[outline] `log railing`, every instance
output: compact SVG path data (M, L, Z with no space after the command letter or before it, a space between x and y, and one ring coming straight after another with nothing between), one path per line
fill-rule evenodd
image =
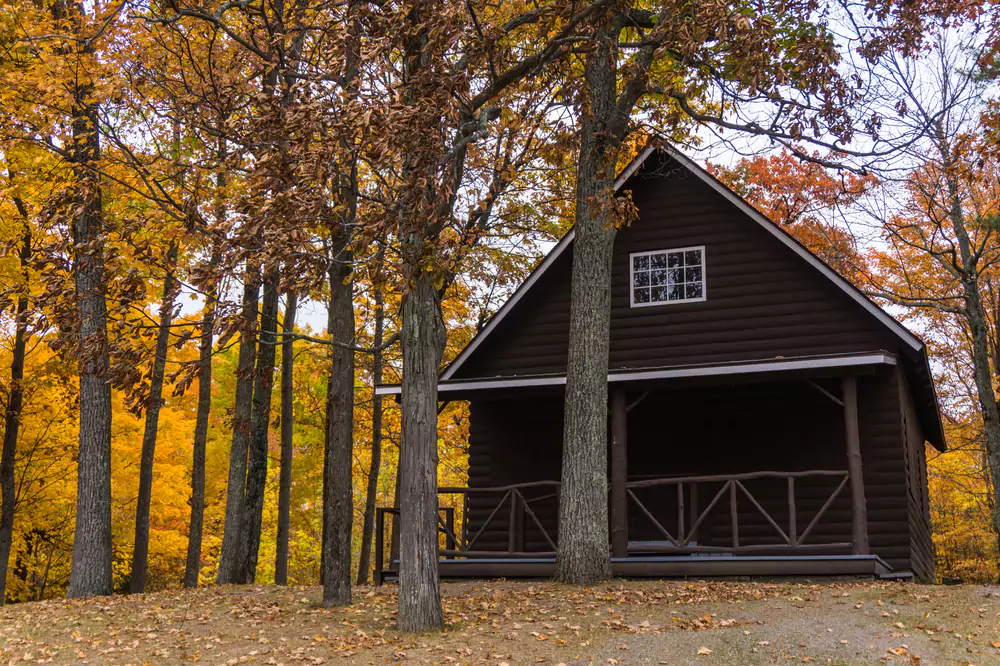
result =
M627 481L625 491L629 510L637 510L641 520L647 521L662 540L628 543L628 553L748 553L782 549L795 551L852 549L856 544L849 542L821 542L814 537L815 529L850 482L850 474L844 470L812 470L796 472L763 471L739 474L655 478ZM443 487L438 490L440 496L461 496L461 506L440 506L438 516L439 556L446 559L555 557L556 540L532 506L545 500L559 499L559 482L539 481L504 486L475 488ZM375 550L375 581L380 585L386 574L395 571L396 548L386 553L387 515L398 524L399 509L379 508L376 513ZM748 482L770 479L785 483L784 501L787 511L776 518L754 494ZM728 504L730 543L706 545L696 543L699 529L706 527L713 511ZM836 485L812 516L797 506L797 485L824 478ZM661 501L652 509L638 496L642 489L657 488L675 488L677 505L676 524L669 529L662 524L669 512ZM748 539L741 536L740 509L748 506L763 518L775 543L763 544L759 533ZM492 495L498 498L489 514L470 531L469 498L474 495ZM495 530L506 515L506 549L481 544L487 531L495 539ZM531 524L549 550L529 550L525 544L526 526ZM709 503L702 508L698 508L699 488L708 487L714 492ZM456 530L456 512L459 508L461 513ZM851 522L857 520L855 506Z
M549 499L555 499L558 505L559 481L537 481L494 487L442 487L438 489L439 496L460 495L462 499L461 527L456 531L454 507L439 507L438 522L438 532L444 542L444 547L439 549L439 555L445 559L464 558L492 558L555 557L556 542L530 505ZM376 512L375 549L375 583L381 584L386 573L392 570L393 562L386 568L385 549L386 516L390 516L398 527L399 508L378 508ZM500 496L491 512L471 535L469 528L469 499L471 495ZM495 527L503 515L507 515L507 550L477 548L481 539L491 526ZM525 527L529 519L551 550L525 552ZM526 496L526 491L540 489L543 494Z
M765 471L739 474L657 478L632 481L626 484L627 499L664 539L653 543L630 545L629 551L738 552L783 548L806 550L813 548L831 549L852 547L852 543L806 543L823 516L848 484L850 474L843 470L813 470L797 472ZM796 506L796 480L828 477L839 483L802 530L799 522L799 511ZM784 479L787 487L787 524L783 527L762 505L747 487L746 482L760 479ZM677 517L675 533L671 533L637 495L636 491L645 488L675 486L677 497ZM782 543L776 544L741 544L739 514L740 502L748 502L764 519ZM694 543L699 529L717 506L727 502L729 506L730 534L731 544L724 546L707 546ZM699 510L696 505L699 485L722 484L704 509ZM685 487L692 504L689 512L685 506Z

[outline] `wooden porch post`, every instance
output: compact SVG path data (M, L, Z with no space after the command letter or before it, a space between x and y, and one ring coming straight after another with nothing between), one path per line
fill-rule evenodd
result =
M867 521L867 515L858 419L857 392L857 381L855 376L845 376L842 380L844 411L848 464L852 502L852 535L853 553L857 555L869 555L869 539Z
M628 540L627 523L627 499L626 494L627 472L627 409L625 389L616 389L612 392L611 401L612 441L611 462L611 489L610 496L612 557L626 557Z

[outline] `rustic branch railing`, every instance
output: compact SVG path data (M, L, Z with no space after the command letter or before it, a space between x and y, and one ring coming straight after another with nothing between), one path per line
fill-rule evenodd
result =
M653 527L662 540L629 543L628 552L736 553L786 549L800 551L852 548L853 543L807 541L850 481L849 472L842 470L812 470L797 472L764 471L739 474L656 478L631 481L625 484L626 498ZM555 557L557 548L556 541L532 506L544 500L559 499L559 481L538 481L495 487L471 488L441 487L439 495L462 495L460 529L456 529L456 507L440 506L438 517L438 530L445 544L438 552L443 559L522 558ZM802 479L830 479L837 485L802 529L799 523L802 511L797 505L796 483ZM783 480L786 486L787 524L766 509L748 486L749 482L763 479ZM728 545L706 545L697 543L698 533L718 505L725 502L729 504L730 541ZM636 493L644 489L671 486L676 488L677 520L674 534L664 526L665 507L661 501L651 511ZM379 508L376 513L375 582L380 585L393 566L385 567L385 548L386 514L398 519L399 509ZM762 544L760 532L741 542L740 502L748 503L765 521L777 543ZM469 496L499 494L499 499L482 522L477 521L475 532L470 535ZM506 549L480 545L484 536L506 515ZM551 550L529 550L525 544L526 520L534 524L535 532ZM703 510L698 507L698 488L710 484L721 484Z
M537 481L494 487L442 487L437 490L439 495L463 495L461 529L455 532L455 507L440 507L438 517L438 532L445 537L445 547L439 550L439 555L445 559L464 558L509 557L555 557L556 543L530 505L548 499L558 499L559 481ZM376 512L375 551L375 582L380 585L387 571L385 567L385 516L389 515L398 520L399 510L392 508L378 508ZM489 515L470 538L468 531L469 496L474 495L501 494L500 498ZM494 550L476 550L475 546L506 507L507 513L507 547L506 551ZM551 550L525 552L525 518L530 519ZM524 491L537 488L552 488L554 492L526 498Z
M754 544L740 546L739 499L745 497L783 542L784 547L796 549L850 547L852 543L804 543L821 519L849 482L849 473L843 470L811 470L798 472L765 471L739 474L657 478L633 481L626 484L627 497L664 539L663 549L690 552L726 552L774 549L774 544ZM811 477L829 477L840 481L803 530L799 531L795 484L796 480ZM784 529L749 490L744 482L768 478L785 479L787 484L788 526ZM675 485L677 494L677 536L672 535L640 499L635 491L639 489ZM692 544L692 539L710 514L728 494L731 535L731 546L708 546ZM691 507L690 526L686 528L685 487L689 487L693 506L698 498L698 484L722 483L706 507L699 511L696 506ZM650 545L637 546L630 550L650 550Z

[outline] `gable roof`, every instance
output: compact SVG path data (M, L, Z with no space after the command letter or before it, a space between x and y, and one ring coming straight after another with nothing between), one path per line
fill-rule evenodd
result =
M684 154L666 142L655 140L650 142L616 178L613 189L618 192L643 166L652 155L665 156L695 177L757 224L760 228L803 260L818 274L874 318L880 326L899 340L904 362L902 368L910 378L925 439L943 452L946 446L938 401L925 345L919 338L783 229ZM466 380L456 379L456 374L543 276L571 246L576 234L572 227L560 240L475 337L445 369L439 378L439 387L468 388ZM539 375L512 381L547 382L546 377ZM815 364L816 358L799 359L808 364ZM844 363L855 363L849 354ZM669 372L677 369L660 368Z
M676 148L663 141L650 141L634 160L627 165L618 176L614 184L614 192L619 191L653 154L658 151L670 157L690 173L702 181L745 214L780 242L793 251L850 298L860 305L902 341L905 347L914 353L922 353L925 347L921 340L783 229ZM569 247L575 236L575 228L571 228L473 339L446 368L440 377L442 381L452 380L457 372L474 352L489 336L531 288Z

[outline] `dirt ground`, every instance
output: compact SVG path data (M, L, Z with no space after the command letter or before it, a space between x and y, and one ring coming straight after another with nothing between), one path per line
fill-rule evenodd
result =
M106 664L507 664L646 664L693 665L797 663L846 664L1000 664L1000 589L971 586L944 587L894 583L843 583L811 584L740 582L618 581L590 588L569 587L546 582L494 582L444 583L442 590L447 625L443 631L414 636L394 631L395 587L357 588L352 608L321 609L318 587L226 587L81 601L55 600L0 608L0 664L63 663Z

